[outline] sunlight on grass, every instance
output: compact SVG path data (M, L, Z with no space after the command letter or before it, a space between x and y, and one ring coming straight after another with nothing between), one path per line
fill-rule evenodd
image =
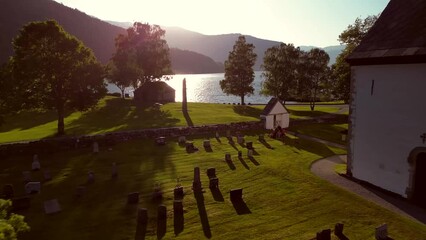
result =
M346 164L336 164L334 169L337 174L346 174Z

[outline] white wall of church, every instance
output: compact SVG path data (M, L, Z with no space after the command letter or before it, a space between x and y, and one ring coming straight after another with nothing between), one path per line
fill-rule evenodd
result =
M413 148L425 145L419 135L426 133L426 64L404 64L399 65L356 66L352 67L352 77L356 79L354 86L355 90L355 97L352 103L352 139L350 143L352 162L352 173L354 177L371 183L382 188L407 197L405 192L409 182L409 165L407 159L410 152ZM374 87L371 86L374 79Z

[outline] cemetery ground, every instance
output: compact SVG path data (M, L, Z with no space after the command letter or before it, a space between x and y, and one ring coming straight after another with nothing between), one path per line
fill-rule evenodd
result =
M68 136L88 135L147 128L175 127L188 126L188 120L196 125L216 124L249 121L259 121L259 117L265 105L247 106L224 104L194 103L188 103L188 114L191 119L186 119L181 110L181 103L173 103L165 104L159 107L147 106L135 106L131 99L123 99L115 97L107 96L99 102L96 108L85 112L70 112L66 115L65 122L65 131ZM22 111L17 114L6 116L4 124L0 126L0 143L28 140L40 139L54 137L57 130L57 118L55 111ZM308 118L330 114L335 114L341 111L339 107L325 105L327 106L316 106L315 111L310 111L308 106L288 106L292 119Z
M31 195L31 208L22 212L31 228L31 232L23 234L21 239L135 239L137 208L147 208L149 217L144 239L164 238L191 239L312 239L318 231L332 227L339 222L344 223L344 234L350 239L374 239L374 228L387 222L390 234L395 239L426 239L426 226L396 214L318 178L310 172L310 166L315 160L337 154L345 154L344 150L329 147L323 144L289 136L280 141L265 137L265 142L259 142L255 132L246 132L245 141L252 141L255 151L252 159L247 158L247 149L236 142L230 144L223 134L217 140L214 135L189 138L200 151L188 154L184 147L179 145L176 138L169 138L164 146L157 146L152 139L136 140L118 144L109 150L102 146L96 155L90 148L45 155L39 154L41 169L50 169L53 179L44 183L42 171L32 172L32 179L42 181L41 193ZM16 195L24 195L22 172L31 169L32 155L15 155L0 160L0 183L13 183ZM183 199L184 213L182 228L176 223L173 211L173 189L178 182L184 187L185 195ZM202 197L195 198L191 189L194 167L200 167L203 190ZM238 212L229 198L229 190L242 187L245 208ZM167 207L166 232L157 231L157 207L160 203ZM45 215L42 202L57 198L63 211L50 215ZM207 168L216 167L216 174L219 179L219 191L212 192L208 187ZM153 187L159 183L164 191L162 202L152 202ZM127 204L127 193L140 192L139 204ZM111 180L111 166L114 161L118 167L118 177ZM202 145L205 138L210 137L212 151L206 151ZM77 186L86 186L83 195L77 199L75 195ZM87 184L87 174L91 170L95 175L93 183ZM231 153L232 163L224 162L225 153ZM239 149L244 153L241 159L236 156Z

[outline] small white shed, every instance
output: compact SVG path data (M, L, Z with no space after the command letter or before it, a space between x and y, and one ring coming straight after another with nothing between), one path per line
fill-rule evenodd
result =
M261 112L260 118L264 120L266 129L274 129L279 126L283 128L287 128L289 125L289 113L287 110L277 98L271 98L271 99L265 107L262 113Z

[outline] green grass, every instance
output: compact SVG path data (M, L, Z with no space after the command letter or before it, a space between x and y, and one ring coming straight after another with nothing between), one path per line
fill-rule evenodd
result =
M346 174L346 166L347 168L346 164L336 164L335 167L335 169L334 169L337 174Z
M349 129L348 128L348 124L332 124L320 123L316 123L314 124L294 126L290 127L289 130L297 132L302 134L311 136L315 137L329 141L341 144L346 144L346 140L344 141L342 140L342 136L340 132L340 131Z
M389 211L331 184L313 175L309 170L311 163L317 159L336 154L344 154L343 150L332 148L325 145L291 137L286 137L283 142L266 137L267 145L260 144L255 136L247 136L246 140L253 141L256 152L252 161L245 157L246 150L237 144L233 147L223 137L218 140L212 139L212 152L207 152L201 148L199 152L189 154L171 138L166 146L155 146L152 140L141 140L118 144L109 151L101 146L101 152L93 155L89 149L51 154L39 154L42 168L52 170L53 181L43 183L41 194L32 195L32 205L30 211L22 212L32 229L29 233L23 235L21 239L120 239L134 239L137 207L148 208L150 218L145 239L156 239L156 204L151 202L150 194L155 183L161 183L165 192L163 203L168 208L167 231L163 239L204 239L206 234L216 239L312 239L317 231L327 228L332 228L336 222L345 223L345 234L351 239L374 239L374 228L385 222L388 224L390 233L395 239L426 239L426 227ZM0 160L0 182L14 184L17 196L23 194L22 171L30 169L32 155L15 155ZM173 194L169 191L175 186L177 177L185 188L184 207L184 229L176 236L174 232L173 207ZM251 214L238 215L229 199L229 189L243 188L243 198ZM197 165L201 170L201 179L204 187L203 204L198 204L190 189L193 178L193 169ZM208 167L215 167L220 183L221 196L214 198L208 187L208 179L205 173ZM86 194L79 200L73 197L76 186L85 184L88 170L94 171L96 180L94 184L88 185ZM57 198L62 207L63 211L54 215L44 215L42 201ZM126 194L137 190L144 195L137 206L126 206ZM118 165L119 177L115 180L110 179L111 163L115 161ZM234 170L223 160L225 152L231 152ZM33 172L33 180L42 180L41 172ZM201 147L203 138L192 139L197 147ZM235 157L238 150L243 150L244 158L239 160ZM200 217L200 211L207 214Z
M286 107L289 111L290 115L290 119L306 119L325 115L330 114L338 114L342 107L330 106L316 106L314 111L311 111L309 105L300 105L296 106L290 105L286 105ZM266 106L262 105L254 105L253 108L256 108L262 110Z
M187 121L181 111L181 103L171 103L161 106L161 108L136 106L128 99L124 100L114 97L106 97L100 101L95 109L84 112L76 112L67 114L65 121L65 128L66 134L71 136L75 135L98 134L109 132L150 128L170 127L181 126L188 126L188 121L190 121L195 125L215 124L246 121L258 121L261 110L247 106L238 106L218 104L194 103L188 103L189 120ZM57 119L54 111L43 112L31 111L23 111L18 114L6 117L4 125L0 126L0 143L46 138L54 136L57 130Z

